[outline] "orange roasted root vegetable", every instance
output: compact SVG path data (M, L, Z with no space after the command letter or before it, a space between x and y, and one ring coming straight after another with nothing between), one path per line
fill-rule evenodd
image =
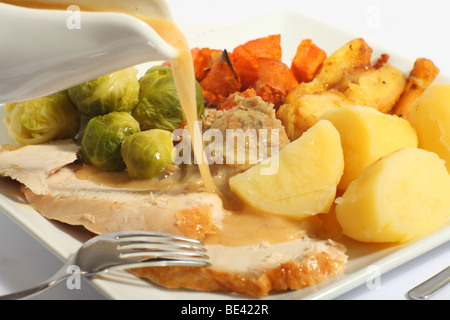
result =
M258 96L256 92L253 87L248 89L242 92L236 92L228 96L225 100L218 103L216 109L219 110L228 110L236 106L237 104L236 98L237 96L245 98L250 98Z
M284 102L286 94L291 90L297 87L299 83L289 67L280 60L272 58L258 58L258 77L255 86L255 90L258 96L260 96L264 101L273 103L277 110Z
M254 85L258 77L258 69L259 65L258 60L260 58L271 58L281 60L282 55L281 42L281 35L270 35L270 36L249 41L235 48L232 53L235 69L241 81L241 91L243 91Z
M200 82L201 87L202 87L205 100L209 106L214 106L217 102L225 100L230 94L240 90L241 84L240 80L234 68L227 51L225 49L222 54L216 62L212 66L204 78Z
M407 79L405 89L399 100L392 111L392 113L403 118L408 119L409 117L409 111L412 105L422 94L431 84L435 78L436 78L440 71L434 64L432 61L424 58L420 58L415 61L414 66L409 75Z
M212 67L220 57L222 54L221 50L206 48L194 48L190 51L192 56L194 65L195 76L198 81L201 81L205 77Z
M212 67L222 54L222 50L213 49L207 48L192 48L191 53L194 67L195 77L199 82L205 77ZM170 60L163 63L164 66L171 66Z
M292 62L291 69L296 78L299 83L306 82L311 82L314 78L320 68L327 57L326 52L314 44L313 44L311 39L304 39L299 45L297 49L296 54Z

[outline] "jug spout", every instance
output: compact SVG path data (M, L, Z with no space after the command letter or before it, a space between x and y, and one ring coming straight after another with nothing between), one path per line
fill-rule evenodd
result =
M54 93L114 71L146 62L173 59L176 55L176 50L162 39L150 26L138 19L126 14L106 12L84 12L71 9L67 11L55 10L31 9L0 3L0 39L2 46L0 53L0 103L16 102L33 99Z

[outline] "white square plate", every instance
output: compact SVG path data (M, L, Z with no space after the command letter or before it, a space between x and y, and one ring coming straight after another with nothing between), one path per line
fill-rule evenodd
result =
M186 34L191 47L206 47L231 50L236 46L250 40L272 34L281 34L284 61L289 65L301 40L308 38L328 53L333 52L349 41L360 36L346 32L297 14L286 12L236 25L217 29L206 26ZM303 290L271 295L266 299L332 299L368 281L373 277L388 271L450 240L450 224L420 239L398 246L376 245L363 245L360 250L352 250L348 264L340 276ZM66 259L90 236L83 228L68 226L47 220L22 201L18 194L18 188L0 179L0 208L62 259ZM195 292L187 290L166 290L136 278L125 272L114 272L91 280L92 284L111 299L198 300L233 299L245 299L245 297L230 294ZM374 39L363 37L372 48L374 60L381 54L387 52L390 56L390 63L407 73L411 70L416 57L405 55ZM7 134L5 126L0 126L0 144L13 143ZM450 79L440 74L435 83L450 83ZM145 72L150 64L139 66L141 72ZM3 106L0 111L0 119L4 117Z

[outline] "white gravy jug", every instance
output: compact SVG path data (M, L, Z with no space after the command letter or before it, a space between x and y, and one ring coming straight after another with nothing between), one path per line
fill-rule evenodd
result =
M108 12L92 12L79 10L78 6L69 6L64 10L31 9L8 4L0 3L0 103L16 102L33 99L61 91L80 83L120 69L146 62L172 59L177 55L176 50L168 44L147 24L128 14ZM158 13L162 18L172 20L171 15L163 1L150 1L154 3L162 3L162 9Z

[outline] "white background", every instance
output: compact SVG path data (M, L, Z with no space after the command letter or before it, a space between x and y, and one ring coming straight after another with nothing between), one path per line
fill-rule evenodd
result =
M205 25L209 28L216 28L229 24L247 21L254 18L285 11L297 12L338 28L358 33L363 37L367 35L378 37L391 46L408 55L415 57L425 57L434 61L443 74L450 75L450 47L449 43L450 23L450 0L409 1L389 0L378 1L358 0L333 1L325 0L308 1L298 0L230 0L224 1L208 0L168 0L178 24L187 31ZM27 287L47 278L61 266L61 262L49 251L6 216L0 213L0 294ZM379 286L375 289L369 289L365 284L338 298L340 299L375 299L404 300L406 291L448 266L450 261L450 244L447 243L381 276ZM81 290L68 290L64 283L34 299L105 299L84 279L81 284ZM437 295L435 299L450 299L450 290L447 288Z

